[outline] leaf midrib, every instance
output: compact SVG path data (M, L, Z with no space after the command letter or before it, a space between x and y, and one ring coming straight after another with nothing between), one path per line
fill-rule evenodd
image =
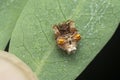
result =
M56 46L52 45L50 45L50 43L47 37L47 35L44 31L41 24L40 25L41 29L46 38L47 41L52 48L50 53L49 51L45 53L47 54L45 55L44 55L39 63L39 65L37 65L37 67L35 71L36 74L39 75L41 73L44 66L48 58L52 52L53 50ZM59 0L57 0L59 8L64 19L66 20L66 17L63 12L60 4ZM73 14L73 16L79 13L80 9L79 11L80 3L79 1L79 4L76 8L75 14ZM39 19L37 20L41 23ZM36 18L38 18L37 16ZM70 17L71 17L71 16L70 15Z

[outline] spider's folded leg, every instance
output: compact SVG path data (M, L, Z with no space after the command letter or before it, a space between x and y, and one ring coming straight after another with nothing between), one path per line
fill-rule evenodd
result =
M77 31L76 27L75 29L75 25L74 21L69 20L69 22L70 32L73 33Z
M55 35L56 38L62 34L60 32L57 25L54 25L53 28Z

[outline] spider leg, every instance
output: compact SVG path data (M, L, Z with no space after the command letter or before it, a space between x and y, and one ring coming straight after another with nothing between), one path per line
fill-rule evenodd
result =
M55 34L56 38L62 34L60 32L57 25L54 25L53 28L53 30Z
M76 27L75 29L75 25L74 21L69 20L69 22L70 32L73 33L77 31Z

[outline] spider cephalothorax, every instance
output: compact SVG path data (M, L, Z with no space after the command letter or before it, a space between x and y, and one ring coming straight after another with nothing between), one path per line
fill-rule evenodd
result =
M61 24L55 25L54 24L53 29L55 33L55 37L57 45L62 49L66 51L67 51L68 54L72 53L76 51L77 44L78 42L81 38L81 37L76 28L75 27L74 22L71 20L67 20L67 21Z

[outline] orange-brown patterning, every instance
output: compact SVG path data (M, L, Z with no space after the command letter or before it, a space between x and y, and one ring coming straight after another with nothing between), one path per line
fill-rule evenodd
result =
M53 28L55 35L56 42L59 47L64 50L67 51L68 54L74 53L76 51L77 47L78 40L79 42L81 38L81 37L76 28L75 27L74 21L70 20L67 20L67 21L61 24L55 25L54 24Z

